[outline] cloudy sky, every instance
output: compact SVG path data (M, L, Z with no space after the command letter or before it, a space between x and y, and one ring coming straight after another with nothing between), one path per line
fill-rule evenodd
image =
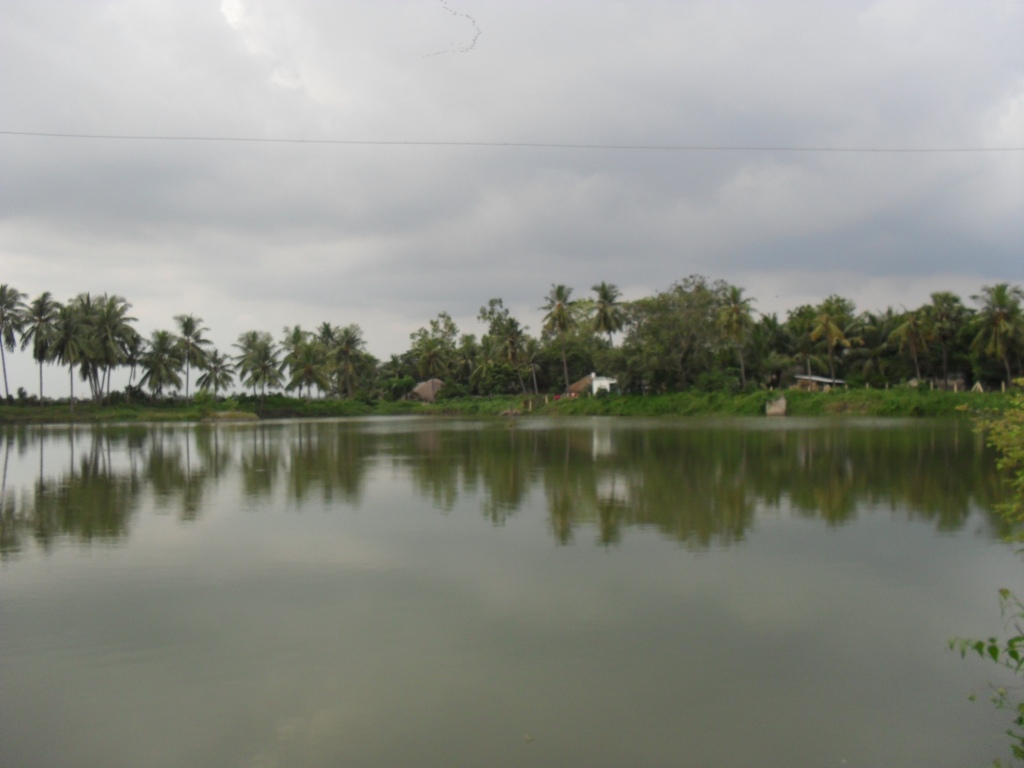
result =
M864 309L918 305L940 288L969 296L985 284L1024 279L1024 0L639 1L329 0L3 0L0 23L0 279L33 297L46 289L62 300L84 290L127 296L142 331L171 326L175 313L199 314L224 350L245 330L359 322L374 354L382 358L407 348L409 333L446 309L465 331L480 333L476 310L497 295L537 332L543 298L552 283L566 283L581 297L599 280L618 284L628 299L650 294L693 272L740 284L766 313L840 293ZM1013 149L995 152L823 152L784 149ZM20 135L14 132L184 138L180 140L73 138ZM192 140L204 137L310 142Z

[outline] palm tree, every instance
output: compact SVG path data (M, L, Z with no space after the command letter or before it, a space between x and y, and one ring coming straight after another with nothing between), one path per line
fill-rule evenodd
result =
M517 319L510 316L502 321L500 331L500 338L496 339L501 353L515 370L522 392L525 396L527 390L522 373L521 357L528 337L525 330Z
M16 343L16 333L20 333L24 320L24 314L26 307L24 301L26 295L7 284L1 284L0 289L0 360L2 364L6 397L10 399L4 350L14 351Z
M950 292L936 292L931 294L932 303L928 308L929 322L940 345L942 353L943 376L944 384L948 386L949 379L948 372L948 347L950 342L955 339L967 317L968 310L963 305L959 297Z
M367 357L365 350L365 342L362 336L361 328L355 324L351 324L343 328L336 330L336 341L334 347L329 351L339 394L343 392L350 400L354 395L355 387L359 380L360 375L366 365Z
M621 305L617 299L622 295L617 286L603 282L591 287L597 295L593 320L593 330L598 333L607 333L609 340L609 344L612 344L612 334L621 330L625 321L625 314Z
M103 380L99 380L98 395L102 396L104 389L109 396L112 369L126 361L128 348L138 334L130 324L135 318L126 316L132 305L120 296L106 294L95 304L94 321L91 327L92 335L92 348L97 370L102 366L104 370L105 386Z
M147 385L157 397L161 397L165 386L181 387L180 370L186 359L183 345L175 335L166 330L157 330L152 334L148 347L141 357L141 364L145 372L140 381L140 385Z
M923 309L906 313L901 322L890 334L891 339L899 342L900 352L906 347L909 349L914 366L916 379L921 380L921 373L919 361L919 354L928 350L928 341L933 338L933 332L927 322L926 315Z
M490 394L489 380L496 369L499 356L499 349L494 337L486 333L482 338L475 360L474 368L470 376L470 382L480 394Z
M570 385L568 372L566 352L566 334L576 326L576 319L574 311L574 302L570 300L572 289L562 284L557 285L553 284L544 304L541 308L547 312L544 318L544 329L559 338L565 383L565 390L568 391Z
M1010 350L1024 338L1024 318L1022 314L1021 303L1024 298L1024 291L1018 286L1011 286L1005 283L982 287L982 293L971 297L982 305L978 315L979 330L972 344L973 348L977 354L983 354L1002 360L1006 374L1008 387L1012 382L1012 378L1009 360Z
M869 383L883 384L890 378L890 368L896 358L892 342L893 331L898 323L898 318L891 307L880 313L865 312L861 320L861 345L852 353L853 359L851 365Z
M447 375L449 364L448 351L442 340L429 336L423 336L416 345L417 368L419 375L425 379L438 378Z
M533 391L534 395L539 394L537 372L540 367L539 362L543 349L539 341L532 336L528 336L525 345L523 355L525 364L529 369L532 377Z
M338 334L340 329L334 326L329 322L325 321L316 329L316 336L329 351L336 343Z
M816 309L810 305L802 305L789 311L785 325L785 329L789 339L788 351L796 362L801 365L807 376L811 375L812 365L820 370L824 367L820 358L816 353L816 346L811 335L815 327Z
M128 366L130 372L128 385L129 389L133 384L137 368L141 361L142 356L145 350L145 342L140 334L134 333L127 341L124 347L124 364Z
M215 347L207 356L205 366L205 372L197 378L197 386L204 391L208 391L211 387L214 391L214 398L218 397L220 388L228 389L232 384L234 379L234 367L226 355L221 355Z
M208 346L212 343L201 335L209 329L202 326L202 319L189 314L175 316L174 320L178 323L179 335L178 342L185 367L185 392L186 402L189 402L189 388L190 368L193 364L201 368L205 362L206 354L204 347Z
M265 332L250 331L241 335L237 346L242 353L236 358L243 384L253 387L254 395L258 386L261 390L260 401L264 403L267 386L280 386L283 381L282 369L284 364L279 360L279 352L270 334Z
M52 297L49 291L43 293L29 304L25 314L25 321L21 345L22 351L31 343L33 357L39 364L39 399L42 406L43 394L43 363L51 359L50 349L53 341L54 327L60 305Z
M810 334L811 340L816 341L824 339L828 356L830 376L835 381L835 370L834 353L837 346L850 347L852 342L847 336L847 332L852 321L853 305L847 300L834 295L829 297L817 308L813 328Z
M292 327L285 326L280 344L281 349L284 353L286 361L298 348L310 338L311 334L303 330L299 324Z
M81 309L75 301L66 305L58 306L50 352L52 358L69 367L70 395L71 412L74 412L75 401L73 383L74 366L81 363L86 357L88 345L88 328L82 315Z
M463 334L460 338L460 342L455 351L452 366L452 371L457 380L462 384L472 385L470 379L474 370L479 349L475 335L471 334Z
M273 343L268 335L255 330L242 333L238 338L235 348L239 349L239 353L235 358L242 383L253 386L253 396L256 396L256 384L252 374L257 349L266 337L266 343Z
M100 388L99 373L102 364L100 357L101 348L96 342L95 330L97 325L99 307L97 303L89 292L83 292L72 299L70 303L75 309L84 339L82 351L78 361L80 379L89 384L92 398L98 401Z
M289 390L298 388L300 393L303 386L307 386L307 399L311 398L311 389L314 384L321 390L326 390L329 386L329 380L326 363L327 359L326 351L322 344L315 337L300 342L288 356L287 361L291 374L290 380L286 388Z
M734 344L740 364L741 380L741 388L746 389L746 370L743 349L750 331L754 324L751 307L752 299L743 298L743 289L739 287L730 285L725 295L723 304L718 313L718 323L721 330Z
M272 388L281 386L283 382L283 364L279 359L279 352L270 339L268 333L266 343L262 343L257 347L252 375L261 388L261 403L265 401L266 392L268 385Z

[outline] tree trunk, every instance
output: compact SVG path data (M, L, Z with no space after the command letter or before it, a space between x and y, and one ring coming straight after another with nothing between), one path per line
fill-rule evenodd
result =
M522 393L525 395L529 393L528 392L522 374L521 366L516 365L516 370Z
M563 370L565 382L565 390L568 394L570 386L568 371L567 366L567 359L563 342L561 353L563 365Z
M3 344L4 343L0 342L0 362L2 362L5 390L6 397L10 397L8 386L7 378L6 363Z

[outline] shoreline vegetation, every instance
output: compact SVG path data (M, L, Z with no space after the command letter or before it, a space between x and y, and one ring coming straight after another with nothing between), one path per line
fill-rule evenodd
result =
M439 417L621 416L636 417L765 416L766 405L781 395L787 399L787 416L925 417L969 417L1003 412L1010 399L1000 392L955 392L902 387L888 390L866 389L844 389L827 392L812 392L796 389L777 391L761 390L749 393L707 392L694 391L652 395L613 394L569 399L542 395L529 397L517 396L456 397L431 403L381 400L374 402L325 398L308 400L280 395L269 395L263 400L249 397L218 399L201 395L191 402L166 400L141 404L102 405L86 401L77 402L73 410L68 402L0 404L0 425L38 424L145 422L239 422L260 420L402 415L421 415Z
M382 361L369 352L361 327L323 322L314 330L285 326L279 339L263 329L243 331L227 353L217 349L202 318L190 313L173 317L174 330L156 329L147 340L136 329L130 302L118 295L82 293L62 303L46 291L34 299L7 284L0 284L0 360L3 377L0 423L44 423L88 421L193 421L226 419L332 417L418 413L461 416L515 415L759 415L780 392L786 393L789 415L944 416L998 409L1002 398L983 394L1013 388L1014 372L1024 376L1024 289L1006 282L984 287L969 306L949 291L932 293L930 302L915 309L858 312L852 301L837 295L790 310L785 319L757 312L743 288L693 274L652 295L625 302L617 286L604 282L594 285L590 296L574 297L572 287L553 283L540 308L545 313L537 336L497 297L481 306L476 320L488 330L480 337L462 331L445 311L411 334L407 350ZM63 368L69 397L58 401L44 391L44 367ZM8 356L31 357L36 371L23 382L8 379ZM832 390L815 394L794 389L794 385Z

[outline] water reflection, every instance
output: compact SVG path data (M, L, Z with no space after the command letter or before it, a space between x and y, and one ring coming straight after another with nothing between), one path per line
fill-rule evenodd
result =
M587 536L608 547L622 541L630 528L650 528L692 549L735 544L748 536L759 514L797 515L841 527L866 509L885 509L932 522L940 532L961 529L973 508L989 509L999 497L1000 480L991 457L968 425L948 422L860 423L795 422L651 423L600 421L493 423L363 420L215 426L200 425L7 429L3 435L3 484L0 493L0 557L18 553L30 539L47 551L61 538L79 542L116 542L128 536L142 497L151 498L154 509L189 523L209 513L209 491L222 486L244 502L280 496L290 510L312 504L357 506L368 482L405 483L444 514L468 499L495 525L504 524L534 499L543 500L551 536L561 545Z

